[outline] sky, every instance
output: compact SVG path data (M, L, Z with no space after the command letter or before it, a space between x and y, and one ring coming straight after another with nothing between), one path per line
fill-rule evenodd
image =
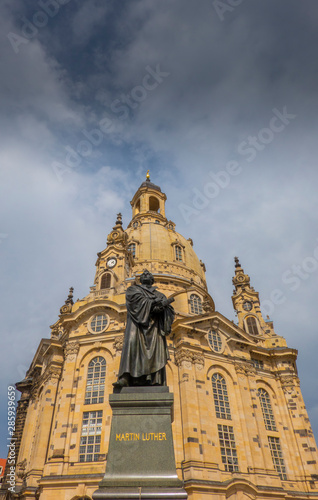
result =
M0 7L0 108L0 183L1 347L2 351L0 397L0 457L7 455L7 387L23 379L41 338L47 338L72 285L75 299L86 296L94 280L96 253L106 247L106 238L121 210L125 228L131 219L130 200L150 169L151 180L167 194L166 213L183 236L193 238L196 255L206 263L208 288L218 311L235 321L231 298L234 256L238 256L255 289L259 292L263 311L273 319L276 333L285 337L289 347L298 349L298 368L302 392L316 438L318 434L318 319L317 296L318 258L317 201L318 168L317 81L318 4L316 0L205 0L187 0L44 0L3 0Z

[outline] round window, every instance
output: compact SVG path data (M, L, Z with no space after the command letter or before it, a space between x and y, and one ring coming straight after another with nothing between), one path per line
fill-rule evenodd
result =
M208 339L210 347L214 352L221 352L223 348L223 344L221 335L218 332L214 330L210 330L208 334Z
M105 331L109 323L109 320L107 315L103 313L99 313L101 314L97 314L92 317L89 323L89 328L88 328L91 333L100 333Z
M247 311L251 311L253 306L251 302L249 301L245 301L243 304L243 309Z

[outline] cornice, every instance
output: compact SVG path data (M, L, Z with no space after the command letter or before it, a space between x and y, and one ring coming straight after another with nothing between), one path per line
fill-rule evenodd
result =
M104 313L106 309L110 309L114 311L119 314L126 313L126 304L118 304L110 299L100 298L96 298L91 300L70 315L69 314L67 318L63 318L63 326L68 327L75 324L81 320L83 316L90 315L94 312L103 311Z

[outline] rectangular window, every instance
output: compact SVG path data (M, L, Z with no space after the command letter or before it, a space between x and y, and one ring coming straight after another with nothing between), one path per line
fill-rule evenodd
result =
M175 252L176 260L178 261L182 261L182 248L180 246L176 245L175 248Z
M102 420L103 411L93 411L91 412L84 412L83 415L82 431L80 441L80 445L79 462L90 462L99 460L101 438Z
M287 480L286 470L282 453L279 438L275 437L268 436L268 440L274 467L277 472L282 480Z
M232 426L222 425L218 424L218 430L222 462L226 471L233 472L239 472L237 453L235 442L234 434Z
M262 369L264 368L264 364L262 360L257 359L253 359L253 357L251 360L254 367L258 369Z
M136 244L133 243L128 246L128 250L132 255L134 259L136 256Z

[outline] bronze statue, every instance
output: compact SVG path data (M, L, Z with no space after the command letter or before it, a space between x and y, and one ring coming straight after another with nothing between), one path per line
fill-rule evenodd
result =
M113 384L116 392L125 386L166 385L165 365L169 359L166 337L171 331L171 327L174 319L174 308L170 305L174 298L167 298L153 286L154 276L146 269L140 277L140 284L136 284L129 287L126 292L127 320L118 378L117 382Z

